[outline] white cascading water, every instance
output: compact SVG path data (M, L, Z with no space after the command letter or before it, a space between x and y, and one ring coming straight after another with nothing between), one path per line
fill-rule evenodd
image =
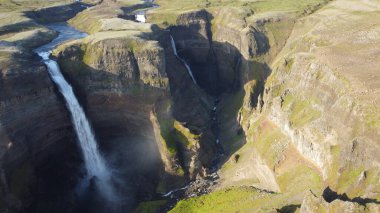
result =
M85 114L76 97L71 86L69 84L64 78L56 61L49 59L50 52L46 53L39 53L47 67L50 75L52 79L55 83L66 101L67 107L71 113L72 121L76 133L83 153L85 166L89 177L96 177L97 179L96 183L102 193L106 194L108 198L112 198L114 195L113 189L111 185L111 174L106 165L103 158L99 152L96 141L91 129L89 122L86 117Z
M78 32L67 26L60 26L56 29L62 34L50 43L35 50L36 53L43 58L43 61L46 65L51 78L57 86L60 92L64 97L67 107L70 111L73 125L84 157L84 161L88 176L87 180L95 177L95 183L102 195L111 202L116 199L115 191L111 183L111 173L99 151L98 147L89 122L86 117L84 112L77 99L70 84L64 78L56 61L49 58L51 52L57 45L70 38L70 35L76 34ZM63 31L59 31L62 27Z
M172 36L170 34L171 43L173 51L176 57L183 63L187 70L191 78L195 85L197 85L197 83L193 75L192 71L190 67L186 62L184 59L183 59L178 55L176 47L175 42Z

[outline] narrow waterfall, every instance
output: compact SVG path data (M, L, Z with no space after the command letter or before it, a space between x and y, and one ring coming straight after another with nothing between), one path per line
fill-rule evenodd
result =
M176 57L183 63L187 70L191 78L195 85L197 85L197 83L193 75L192 71L190 67L186 62L184 59L183 59L178 55L176 47L175 42L172 36L170 34L171 43L173 51Z
M43 61L47 66L49 74L63 96L66 102L67 107L70 111L73 125L82 151L85 165L87 171L88 179L95 178L95 183L101 193L110 201L116 200L116 195L111 183L111 173L99 151L98 147L89 122L86 117L84 112L77 99L70 84L65 79L61 72L57 62L49 58L51 51L59 44L71 38L83 37L84 35L67 25L58 27L57 29L52 28L60 32L60 35L50 43L35 50L36 53L43 58Z

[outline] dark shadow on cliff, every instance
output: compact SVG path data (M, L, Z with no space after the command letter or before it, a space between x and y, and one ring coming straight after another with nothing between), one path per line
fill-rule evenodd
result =
M158 6L152 3L153 2L145 1L145 3L133 5L131 6L121 7L122 12L123 10L123 15L119 15L118 18L122 18L127 20L131 20L134 21L135 19L135 15L138 14L143 14L148 10Z
M78 13L84 10L93 5L80 2L75 2L75 3L64 5L49 7L36 10L32 11L26 11L24 12L25 16L30 18L40 23L45 23L43 24L50 23L63 22L68 20L74 17Z
M263 95L265 79L269 76L271 71L265 63L245 59L236 47L227 42L217 42L212 40L211 23L212 15L202 9L198 14L192 15L197 18L203 18L206 24L202 25L198 22L188 25L181 25L177 19L177 26L173 26L169 30L163 31L158 39L166 51L167 74L169 78L170 89L174 105L174 117L185 124L193 132L201 132L205 135L200 140L201 147L200 152L202 166L213 171L245 144L245 134L237 120L239 111L243 104L243 100L246 95L243 86L247 82L255 80L257 84L249 94L249 108L254 109L263 104L258 96ZM174 38L177 49L178 55L188 63L198 84L193 83L184 65L174 54L170 41L170 35ZM264 34L257 32L257 37L263 44L258 45L258 51L261 55L268 51L268 40ZM243 66L251 68L250 72L248 77L243 77L241 72ZM147 38L152 38L148 35L143 36Z
M6 185L0 191L1 196L5 196L5 205L16 211L35 212L50 212L45 210L50 207L62 212L69 207L72 201L71 196L74 195L70 192L75 186L75 181L81 174L82 161L70 120L69 114L65 108L64 100L58 97L58 90L54 89L47 72L42 66L39 59L25 51L21 54L15 54L11 56L9 65L5 60L0 66L0 94L0 153L0 170L4 170L4 179L2 176L0 185ZM39 210L33 210L36 206L40 207L44 203L49 203Z
M95 69L82 62L83 51L78 49L74 56L75 60L71 61L59 60L60 66L66 79L73 87L76 95L93 127L100 149L112 168L114 176L113 181L120 195L120 205L111 212L130 212L140 202L162 199L161 195L156 192L163 177L173 181L183 182L183 177L177 177L166 173L155 141L153 126L149 116L159 98L165 98L167 91L163 88L154 87L144 84L138 77L140 73L136 73L129 77L122 73L116 74ZM106 212L101 207L101 200L95 197L90 199L87 195L84 204L76 208L76 212L97 210L101 212ZM65 55L64 58L72 58L71 55Z
M280 209L276 209L276 212L279 213L294 213L302 206L300 205L293 204L291 205L284 206Z
M380 201L370 198L363 198L359 197L349 198L346 193L340 194L339 194L331 189L330 187L327 187L323 192L322 196L326 202L330 203L334 201L335 200L339 200L347 202L351 202L356 203L363 206L366 206L366 204L374 203L375 204L380 204Z
M16 23L14 24L4 25L1 27L0 28L0 37L1 35L5 35L7 34L16 32L24 30L32 29L38 26L37 25L37 24L32 21L24 21L22 22Z
M22 15L33 20L29 20L7 25L0 26L0 35L4 35L6 34L25 31L34 29L40 27L39 23L40 24L55 23L60 22L64 22L72 18L80 12L94 5L86 4L81 2L79 3L75 3L64 5L49 7L36 10L24 11Z

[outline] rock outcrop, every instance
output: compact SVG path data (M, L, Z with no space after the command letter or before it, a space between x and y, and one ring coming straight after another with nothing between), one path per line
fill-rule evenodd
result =
M72 85L91 123L105 157L115 168L127 187L119 189L125 194L135 195L130 207L138 202L162 199L159 195L184 186L186 182L202 178L207 179L207 189L194 189L200 181L193 182L185 195L194 196L210 192L210 194L181 201L173 211L191 211L194 206L207 209L219 201L223 201L217 209L257 210L270 211L330 212L349 211L378 211L380 167L379 148L379 88L377 75L379 38L379 4L374 2L337 0L319 10L327 1L318 1L305 5L302 1L276 12L264 10L277 6L267 2L255 2L234 4L210 1L203 7L198 5L174 12L164 4L162 9L148 13L147 18L163 26L172 25L164 30L153 24L138 24L129 20L138 9L146 8L147 4L122 7L117 1L107 1L85 10L68 22L91 35L87 38L63 44L54 51L63 73ZM54 199L53 205L41 207L33 201L50 201L51 190L72 189L81 175L80 164L69 116L44 67L29 49L52 39L56 34L19 13L16 25L10 19L1 27L0 90L0 212L4 202L12 210L56 209L62 203L72 206L73 194L66 191L61 202ZM190 66L198 83L194 84L182 62L174 55L169 36L174 38L178 53ZM45 173L54 166L70 173L70 179L65 181L57 170L50 176ZM61 188L49 190L53 183L40 184L53 176L57 179ZM49 8L32 13L31 17L43 16L50 17ZM50 192L43 196L33 199L31 193L40 190ZM170 206L178 200L168 198ZM64 156L65 152L73 153L69 159Z

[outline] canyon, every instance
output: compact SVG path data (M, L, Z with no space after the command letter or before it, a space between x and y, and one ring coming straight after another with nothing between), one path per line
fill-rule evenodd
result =
M378 212L380 207L380 85L379 81L380 53L380 5L378 1L356 0L312 0L220 1L216 0L172 1L165 0L149 1L103 0L74 2L61 0L45 1L3 0L0 4L0 212ZM112 173L118 196L112 207L104 206L104 200L94 188L95 179L89 183L84 194L77 191L87 173L85 162L66 102L49 75L48 69L33 50L50 42L59 35L51 23L65 22L80 31L87 33L85 37L64 42L53 50L51 58L57 61L64 78L68 81L92 128L97 145Z

